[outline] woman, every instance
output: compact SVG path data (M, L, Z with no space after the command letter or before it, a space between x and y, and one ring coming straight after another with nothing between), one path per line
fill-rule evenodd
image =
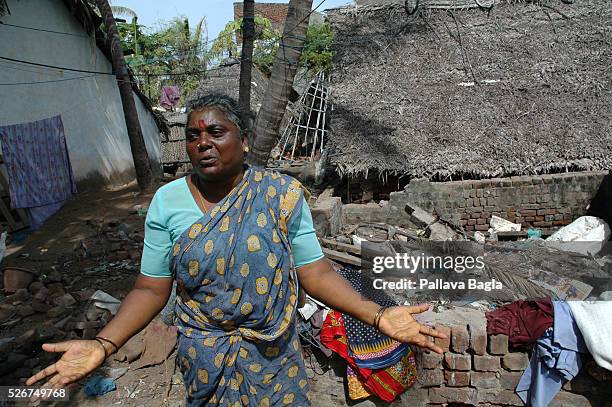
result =
M78 380L91 372L157 315L169 298L173 279L177 280L176 321L179 332L177 360L184 378L188 406L209 403L265 405L310 405L307 396L308 386L294 319L297 303L298 284L313 297L340 311L377 326L385 334L397 340L441 352L425 335L443 338L442 334L415 322L410 314L425 311L428 306L380 308L375 302L366 301L334 270L323 256L315 234L301 185L291 177L246 166L243 160L248 149L247 124L241 120L237 103L227 96L209 95L188 103L188 122L186 128L186 149L194 170L192 174L161 187L152 199L145 227L145 246L142 258L141 274L113 320L101 331L95 340L75 340L43 345L44 351L64 352L60 360L29 379L27 385L49 377L46 386L63 386Z

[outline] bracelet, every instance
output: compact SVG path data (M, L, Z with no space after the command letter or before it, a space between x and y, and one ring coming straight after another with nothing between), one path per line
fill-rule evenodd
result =
M380 320L384 312L390 306L381 306L375 315L374 320L373 327L374 325L375 329L379 330L379 326Z
M100 336L95 337L96 340L101 340L105 341L109 343L113 346L115 350L113 352L114 354L117 350L118 352L119 347L111 340Z
M108 358L106 347L104 346L104 342L100 340L100 339L96 337L94 340L99 343L102 347L105 355L105 359Z

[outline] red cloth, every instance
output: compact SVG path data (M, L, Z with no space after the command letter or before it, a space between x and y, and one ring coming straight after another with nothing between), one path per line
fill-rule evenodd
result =
M354 359L349 356L346 333L341 313L331 310L328 314L321 330L320 337L322 343L330 349L339 354L355 372L366 390L387 402L391 402L408 388L412 386L416 379L416 365L412 351L408 351L406 355L396 365L383 369L374 370L358 367Z
M546 330L553 325L554 319L554 309L551 300L547 298L538 300L516 301L501 307L493 311L486 313L487 323L487 334L503 334L508 335L510 344L514 347L529 349Z

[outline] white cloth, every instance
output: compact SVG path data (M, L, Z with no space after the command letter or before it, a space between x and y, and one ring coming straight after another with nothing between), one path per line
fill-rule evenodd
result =
M584 340L589 351L598 365L608 370L612 371L612 301L568 301L574 319L583 336Z

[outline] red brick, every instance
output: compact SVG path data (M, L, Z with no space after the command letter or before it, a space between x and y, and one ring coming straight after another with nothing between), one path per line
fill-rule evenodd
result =
M27 270L22 270L18 268L6 268L3 273L4 283L4 291L11 294L16 292L20 289L28 290L28 286L30 286L30 293L35 294L44 286L41 282L33 282L35 275Z
M264 17L271 21L273 28L281 32L283 31L284 22L287 15L288 5L280 3L255 3L255 14ZM243 6L242 2L236 2L234 5L234 20L237 21L243 17Z
M526 353L517 352L515 353L510 353L505 355L502 360L502 364L505 369L514 371L518 371L526 369L529 363L528 357Z
M520 398L515 392L510 390L494 389L483 389L478 391L477 398L479 403L492 403L496 405L524 406L524 404Z
M468 325L468 329L470 336L470 342L469 349L473 351L477 355L483 355L486 353L487 343L487 336L486 332L483 327L479 327L472 325Z
M448 371L444 372L445 381L446 385L450 387L468 387L470 384L470 372Z
M474 370L478 371L495 372L501 370L501 364L499 356L490 356L486 355L484 356L474 355L474 359L473 363L474 367Z
M576 393L597 393L598 382L585 373L585 369L583 369L579 375L575 377L570 381L567 382L561 387L565 390L570 391ZM612 394L612 389L608 389L607 393Z
M495 355L503 355L508 353L508 335L491 335L489 338L489 353Z
M489 228L490 227L486 224L479 224L475 225L475 230L480 231L487 231Z
M437 325L436 324L435 329L442 333L446 335L447 339L435 338L434 343L441 348L444 352L448 351L450 347L451 335L451 330L449 327L441 325Z
M490 372L471 372L471 379L470 383L472 387L479 389L491 389L500 387L500 383L496 373Z
M452 350L459 353L463 353L468 349L469 345L469 334L467 328L467 326L463 325L456 325L451 328L451 344Z
M456 354L448 352L444 354L444 363L447 368L451 370L468 371L471 369L471 356L466 354L467 355Z
M441 367L442 355L435 353L431 353L419 352L417 355L417 366L418 366L424 369L436 369Z
M521 372L502 372L499 379L501 388L509 390L515 390L518 384L523 373Z
M476 220L477 225L482 225L486 223L486 219L482 218L480 218Z
M442 385L444 381L444 377L442 369L423 369L418 372L418 383L423 387L429 387Z
M522 209L524 210L520 210L520 212L521 216L525 217L529 216L533 217L536 216L537 212L536 210L526 209Z
M468 225L475 225L477 220L478 219L468 219L467 222Z
M438 387L440 388L433 388L429 390L429 401L433 403L460 403L472 405L476 405L478 400L478 394L476 389L468 388Z
M548 405L548 407L589 407L594 406L599 404L594 401L592 402L584 396L563 391L560 391Z

